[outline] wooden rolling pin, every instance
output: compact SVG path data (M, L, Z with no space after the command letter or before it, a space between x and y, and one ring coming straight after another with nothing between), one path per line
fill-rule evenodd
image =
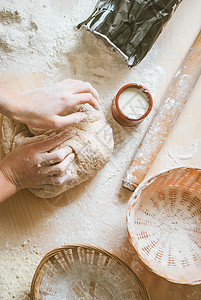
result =
M123 186L133 191L143 180L147 172L155 159L179 115L188 99L201 73L201 30L197 37L172 81L165 96L162 101L157 114L147 131L131 163L123 180Z

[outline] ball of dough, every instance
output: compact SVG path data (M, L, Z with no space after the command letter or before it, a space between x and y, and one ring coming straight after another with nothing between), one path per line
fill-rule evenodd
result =
M29 188L29 190L37 196L43 198L52 198L83 182L91 177L107 163L112 153L114 144L112 130L106 121L103 113L92 108L89 104L79 106L68 113L79 111L85 112L87 115L87 119L72 127L76 129L76 135L72 138L66 141L56 149L68 146L72 148L75 154L75 160L70 164L69 169L72 173L73 179L61 186L45 185ZM52 133L52 131L46 131L29 127L24 124L18 123L3 116L2 129L2 142L4 153L7 154L16 148L27 143L33 142Z

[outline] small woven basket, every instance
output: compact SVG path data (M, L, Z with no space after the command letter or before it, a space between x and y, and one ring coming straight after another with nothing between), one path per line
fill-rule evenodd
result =
M57 299L60 300L64 299L75 300L126 300L148 300L149 298L147 292L138 278L128 265L126 264L114 255L102 249L90 246L78 245L69 245L58 248L46 254L40 263L33 277L31 289L31 300Z
M201 284L201 170L192 168L177 168L160 174L148 180L145 184L141 184L137 189L130 201L127 214L127 227L130 241L137 252L140 258L153 272L170 281L183 284Z

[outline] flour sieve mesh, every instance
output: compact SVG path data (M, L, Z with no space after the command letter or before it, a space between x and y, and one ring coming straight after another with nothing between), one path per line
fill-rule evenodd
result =
M197 284L201 283L201 170L190 168L178 168L158 175L152 178L146 183L141 185L136 191L130 202L127 215L127 219L129 238L142 261L154 272L170 281L186 284Z
M117 257L102 249L90 246L76 245L69 245L58 248L50 252L43 258L36 271L32 282L31 293L31 299L34 300L50 299L89 300L108 300L112 299L137 300L148 300L148 294L138 278L128 266Z

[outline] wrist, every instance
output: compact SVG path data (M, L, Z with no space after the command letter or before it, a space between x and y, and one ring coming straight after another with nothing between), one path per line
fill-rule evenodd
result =
M4 116L5 115L11 119L18 121L18 112L20 105L20 100L22 96L22 94L18 91L14 91L16 90L9 89L1 85L0 86L0 114L1 112Z
M18 189L17 185L12 182L6 174L0 167L0 202L2 202L13 195L18 191Z

